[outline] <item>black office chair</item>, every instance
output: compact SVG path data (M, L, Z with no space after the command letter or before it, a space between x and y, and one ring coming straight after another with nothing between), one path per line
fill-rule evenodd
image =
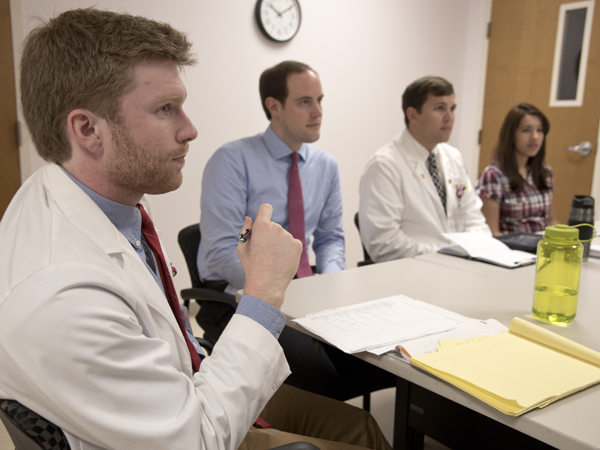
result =
M189 308L189 300L196 300L201 309L204 302L215 302L229 305L234 311L238 306L233 296L219 291L207 288L204 282L200 279L197 267L197 254L201 237L199 224L193 224L181 230L178 235L178 243L184 255L193 287L181 290L181 296L184 301L185 306ZM197 338L201 346L205 347L210 354L216 340L210 340L203 338Z
M362 242L362 238L360 234L359 215L358 211L354 217L354 222L359 234L363 251L364 261L361 261L357 263L358 267L361 267L367 265L373 264L375 263L371 258Z
M67 450L71 448L64 434L60 428L18 402L13 400L0 399L0 418L15 446L15 450Z
M12 441L15 446L15 450L70 450L71 448L64 434L60 428L45 419L18 402L13 400L6 400L0 399L0 418L6 429ZM274 448L270 450L319 450L319 448L307 442L295 442Z
M200 244L201 234L199 224L193 224L181 230L178 235L178 243L185 257L193 287L181 290L181 296L187 308L190 300L196 300L202 309L202 303L209 302L217 302L229 305L235 310L237 308L237 304L231 295L207 288L200 278L197 267L197 252ZM207 349L210 354L216 340L212 339L208 340L204 338L196 338L201 345ZM370 410L370 394L366 393L363 397L363 408L368 411Z

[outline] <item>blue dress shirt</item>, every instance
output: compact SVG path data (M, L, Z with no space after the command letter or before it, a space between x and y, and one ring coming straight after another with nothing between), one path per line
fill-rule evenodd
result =
M198 254L198 267L201 280L225 280L236 289L243 288L245 281L245 275L236 253L240 230L243 226L245 215L254 219L261 204L268 203L273 206L272 220L288 230L288 176L292 161L292 151L269 127L266 131L255 136L228 143L217 150L206 165L202 182L201 207L201 243ZM304 200L306 244L309 248L313 236L312 247L316 255L317 272L325 273L343 270L345 266L345 247L342 220L342 202L337 162L333 156L305 142L299 149L299 169Z
M122 204L112 201L100 195L79 181L61 166L64 172L92 199L118 230L122 233L144 263L164 294L164 288L158 270L154 256L141 231L141 212L135 207ZM276 308L252 296L244 295L240 301L236 313L244 315L264 326L273 336L278 337L285 325L286 321L285 316ZM193 335L186 311L182 311L187 335L195 348L201 356L205 354Z

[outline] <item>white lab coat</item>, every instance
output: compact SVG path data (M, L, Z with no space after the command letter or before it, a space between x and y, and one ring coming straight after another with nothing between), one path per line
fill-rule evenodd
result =
M203 361L199 372L193 375L187 346L164 295L131 246L89 197L57 166L57 165L51 164L37 171L19 190L0 222L0 397L17 400L64 429L72 449L186 449L236 449L268 400L290 373L278 341L263 327L247 317L235 315L210 356Z
M445 181L447 216L444 211L440 198L427 168L426 162L429 152L413 138L406 128L390 142L376 152L367 163L360 181L359 221L362 241L372 259L377 262L385 261L434 252L450 243L441 233L469 231L479 231L492 235L481 211L482 203L472 186L458 150L444 143L439 144L432 150L436 153L441 179Z

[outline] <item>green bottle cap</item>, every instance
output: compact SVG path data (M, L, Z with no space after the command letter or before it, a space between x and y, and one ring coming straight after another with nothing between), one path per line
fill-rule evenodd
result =
M579 229L566 225L562 225L548 226L545 229L545 237L553 239L578 240L579 234Z

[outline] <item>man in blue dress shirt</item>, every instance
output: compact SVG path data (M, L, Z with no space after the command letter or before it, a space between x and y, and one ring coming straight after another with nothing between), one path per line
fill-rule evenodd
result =
M197 262L200 277L210 288L234 294L236 290L244 287L245 279L244 272L236 253L240 230L246 216L254 217L261 203L270 203L273 207L272 220L291 232L288 211L288 178L293 159L291 155L297 151L304 207L304 224L306 248L311 244L316 257L316 273L328 273L345 269L345 247L342 223L342 202L337 162L333 156L311 145L320 138L323 92L318 74L308 65L294 61L285 61L264 71L261 76L259 85L262 105L270 124L266 131L253 136L228 143L219 148L207 163L203 176L201 202L201 240ZM392 378L367 364L363 365L356 359L287 327L279 338L293 371L288 383L324 395L344 400L378 388L395 385ZM205 338L216 341L234 312L228 305L211 303L203 305L196 319L205 332ZM359 381L361 372L365 374L365 381ZM355 379L345 380L352 373Z
M203 281L226 280L234 291L244 287L245 275L235 251L238 241L239 229L243 224L245 216L254 217L261 203L270 203L273 207L273 220L289 231L288 210L288 175L292 162L292 152L299 152L299 168L305 208L305 228L307 247L313 237L312 249L316 253L317 273L328 273L345 269L344 231L342 225L342 203L337 162L334 157L311 145L320 137L323 93L318 75L308 66L299 62L286 61L262 73L260 88L263 107L271 123L265 132L226 144L216 151L207 164L203 175L201 205L201 229L202 239L198 255L198 268Z

